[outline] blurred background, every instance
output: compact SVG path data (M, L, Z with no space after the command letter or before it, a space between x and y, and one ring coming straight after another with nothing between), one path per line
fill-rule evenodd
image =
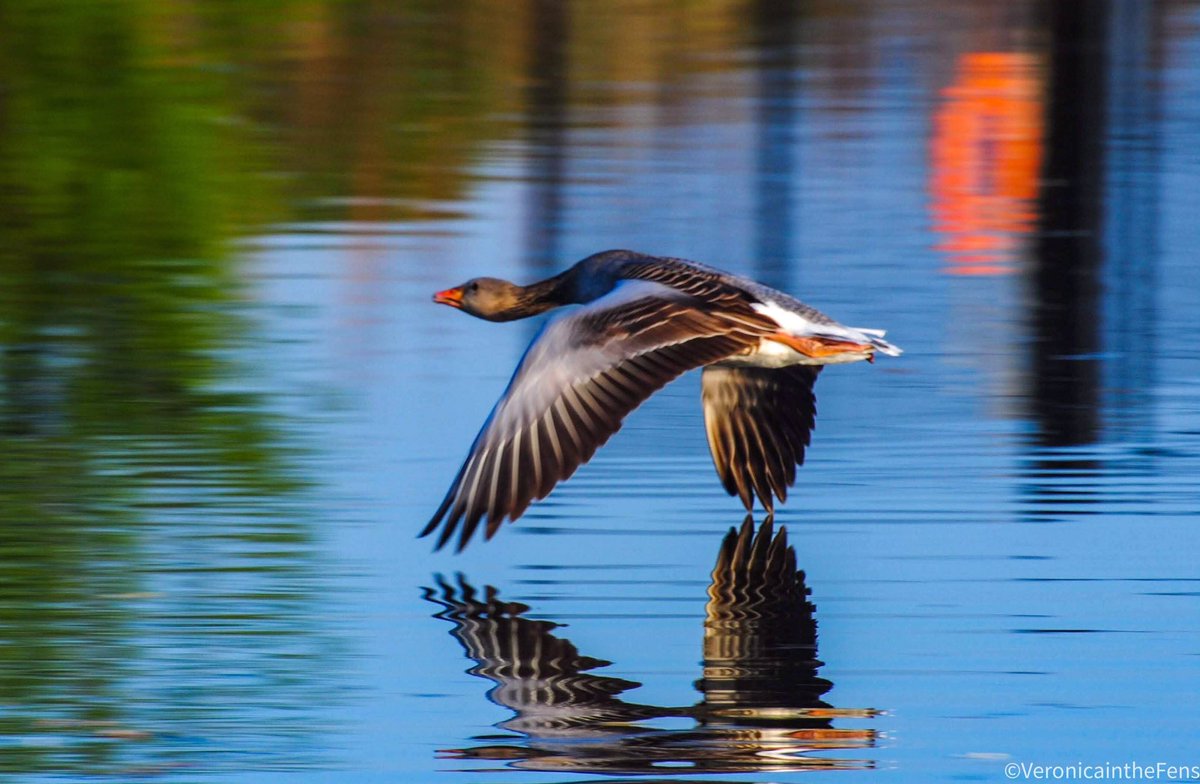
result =
M592 773L746 781L883 775L895 780L1002 777L1004 763L1194 763L1200 642L1200 445L1200 260L1200 6L1193 2L647 0L269 0L257 3L5 0L0 12L0 770L26 781L146 776L167 781L577 781ZM642 708L712 701L713 674L711 574L725 532L743 517L711 472L694 376L675 383L640 409L595 460L517 523L457 557L416 540L537 324L488 325L429 303L431 292L484 273L528 282L614 246L690 258L756 277L849 323L887 329L905 356L822 374L814 445L781 514L812 602L785 615L808 635L741 666L763 681L728 704L751 712L742 735L693 712L622 714L620 731L509 720L581 694L563 683L613 691ZM575 664L550 673L473 639L478 619L527 640L564 639ZM776 687L802 672L809 697Z

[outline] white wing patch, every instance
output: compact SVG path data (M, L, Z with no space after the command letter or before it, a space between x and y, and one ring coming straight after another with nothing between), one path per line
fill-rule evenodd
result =
M831 336L844 337L854 339L852 335L856 332L837 324L820 323L809 320L800 314L770 301L753 303L752 307L755 311L775 321L785 333L798 337Z
M780 326L781 330L795 337L814 337L831 338L872 345L882 353L893 356L899 356L902 352L899 348L883 339L887 331L870 328L854 328L835 323L822 323L811 321L799 313L773 302L755 302L752 307L755 311L771 319Z

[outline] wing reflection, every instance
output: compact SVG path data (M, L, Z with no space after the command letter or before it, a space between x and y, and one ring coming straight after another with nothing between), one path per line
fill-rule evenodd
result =
M435 616L454 623L453 635L476 664L467 671L497 684L487 693L490 700L515 712L516 716L497 726L534 737L587 737L623 731L619 725L668 714L667 710L624 702L617 695L642 684L606 676L590 675L587 671L612 664L607 661L581 655L571 642L553 634L560 624L525 617L528 605L500 600L495 588L487 586L482 597L460 574L457 589L438 577L439 594L427 588L426 598L445 608Z
M704 696L704 714L710 723L724 716L742 720L774 717L778 711L798 707L814 718L831 707L819 698L833 687L830 681L817 677L817 626L803 571L797 571L795 550L788 545L785 527L772 537L773 523L768 519L755 534L751 519L747 519L739 532L731 529L724 539L712 575L706 609L703 678L696 684ZM813 728L828 727L828 719L813 718Z
M694 706L662 707L626 701L620 695L642 684L589 672L611 663L582 655L570 641L556 634L560 624L527 617L529 606L500 600L496 589L487 586L481 595L461 574L455 586L438 577L437 588L425 588L425 597L442 608L435 616L453 623L453 634L475 665L468 672L495 682L487 697L516 715L496 726L525 736L443 752L452 758L505 760L508 766L526 769L611 773L682 772L703 773L873 767L873 761L815 755L822 750L870 748L876 743L875 730L833 728L835 718L870 718L877 711L835 709L820 698L833 687L831 682L818 676L815 609L784 528L776 533L770 518L757 529L748 517L739 530L731 529L720 546L709 589L705 623L703 675L695 684L704 697ZM693 720L686 729L664 729L654 722L668 718Z

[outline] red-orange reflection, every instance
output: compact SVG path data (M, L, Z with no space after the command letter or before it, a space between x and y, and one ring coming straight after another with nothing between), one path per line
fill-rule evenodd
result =
M1011 273L1023 238L1031 231L1036 217L1034 204L1043 149L1041 71L1039 57L1024 52L972 52L961 56L955 70L956 80L943 91L943 103L935 115L931 151L931 206L934 229L941 239L937 247L946 254L950 275L990 275Z

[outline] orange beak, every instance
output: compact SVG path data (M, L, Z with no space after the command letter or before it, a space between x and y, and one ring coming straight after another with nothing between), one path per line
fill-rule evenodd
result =
M452 288L447 290L439 291L432 296L435 303L447 305L456 308L461 308L462 302L463 292L461 288Z

